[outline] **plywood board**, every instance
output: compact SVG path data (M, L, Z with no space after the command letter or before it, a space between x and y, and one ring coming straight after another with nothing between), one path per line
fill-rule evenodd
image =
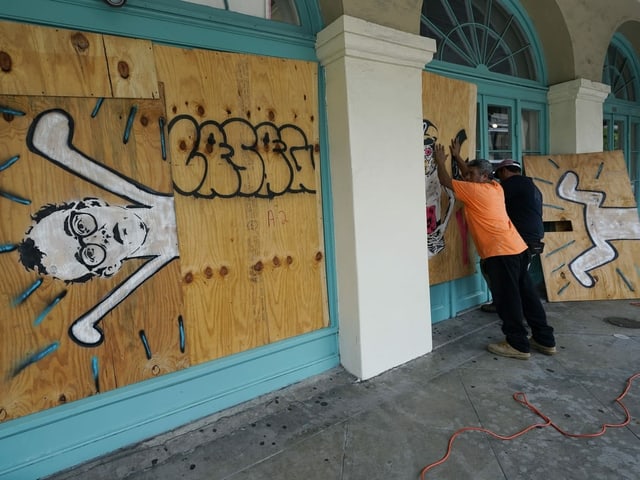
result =
M0 422L201 363L324 328L329 325L320 181L317 63L155 46L149 42L13 24L0 27L0 108L0 275Z
M109 76L113 91L112 96L118 98L159 98L158 82L153 55L152 43L148 41L104 35L103 39L106 58L109 66Z
M7 420L180 369L190 365L189 350L181 350L178 320L182 312L179 260L162 247L176 224L166 217L170 210L157 208L173 201L169 163L161 158L161 132L158 126L165 113L161 101L104 100L101 104L94 99L2 96L0 105L24 114L0 116L0 242L3 246L0 256L0 380L0 420ZM27 245L30 241L39 248L41 258L34 256L35 250L15 245ZM158 269L146 269L159 259L167 260ZM100 333L99 339L92 339L89 333ZM74 331L73 326L85 324L85 328ZM152 212L162 213L152 222ZM152 203L157 193L161 201Z
M98 34L8 22L0 22L0 90L1 94L26 95L95 97L111 97L111 89L102 36Z
M622 151L570 155L532 156L523 157L524 166L528 176L532 177L543 194L543 219L545 223L545 250L541 258L547 294L550 301L617 299L640 298L640 222Z
M458 137L461 141L461 154L463 158L473 157L475 153L476 117L476 85L451 79L423 71L423 124L425 155L425 182L428 248L429 252L429 276L431 285L441 283L472 274L475 269L475 249L467 231L461 204L454 199L453 192L439 185L435 160L433 156L433 144L442 143L448 149L452 138Z
M317 65L313 63L216 52L180 49L154 45L158 75L166 93L168 138L176 200L185 306L185 322L197 343L193 359L199 362L246 350L328 326L324 263L320 183L319 179Z

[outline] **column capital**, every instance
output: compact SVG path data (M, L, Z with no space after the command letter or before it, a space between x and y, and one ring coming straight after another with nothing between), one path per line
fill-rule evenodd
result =
M432 59L436 49L436 41L432 39L386 27L357 18L344 15L337 19L318 34L316 41L316 52L321 63L325 66L341 58L348 57L422 69Z
M583 78L579 78L570 81L554 85L550 87L547 97L550 105L567 101L582 100L603 104L610 92L610 86L602 83L591 81Z

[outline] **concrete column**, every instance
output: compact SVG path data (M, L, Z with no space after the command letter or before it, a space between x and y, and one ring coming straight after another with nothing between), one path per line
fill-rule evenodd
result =
M363 380L429 352L432 348L427 255L422 132L422 69L435 53L435 42L430 39L385 27L348 16L342 16L318 34L316 45L318 57L325 69L332 198L335 230L341 362L348 371Z
M551 86L548 93L550 125L550 153L555 154L599 152L603 150L603 104L610 91L610 86L584 79L577 79L567 82Z

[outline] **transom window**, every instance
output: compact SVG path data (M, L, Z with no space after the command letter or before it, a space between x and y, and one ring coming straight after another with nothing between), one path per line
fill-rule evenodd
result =
M421 18L421 36L437 39L437 51L435 59L481 70L538 81L540 80L533 58L533 48L519 21L496 1L490 0L424 0Z
M263 18L286 23L298 25L300 24L295 4L295 0L183 0L183 1L212 7Z
M621 41L616 42L615 39L608 47L603 70L603 83L610 85L611 89L611 93L616 99L634 102L637 100L637 93L638 77L633 66L633 60L621 47Z

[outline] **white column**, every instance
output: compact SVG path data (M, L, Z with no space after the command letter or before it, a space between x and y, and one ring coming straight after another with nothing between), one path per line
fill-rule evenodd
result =
M318 57L325 69L332 196L335 231L341 362L348 371L363 380L429 352L432 348L427 255L422 130L422 69L435 52L435 42L430 39L385 27L348 16L342 16L318 34L316 46Z
M554 154L599 152L603 150L603 104L611 89L608 85L590 81L585 79L577 79L567 82L551 86L548 93L549 110L550 152Z

